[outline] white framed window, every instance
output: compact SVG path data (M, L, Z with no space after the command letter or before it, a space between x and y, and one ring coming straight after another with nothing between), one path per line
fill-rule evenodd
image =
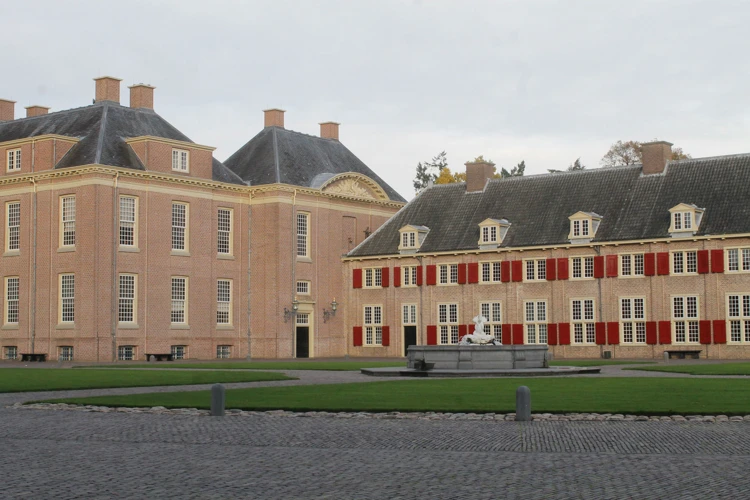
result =
M171 345L171 355L174 360L181 360L186 359L186 355L187 347L184 345Z
M221 279L217 281L217 325L228 325L232 324L232 281L227 279Z
M7 152L7 172L21 171L21 149L8 149Z
M5 324L17 325L19 321L19 300L20 296L19 289L19 277L6 277L5 280Z
M59 346L58 349L58 359L61 361L73 361L74 357L74 348L71 346Z
M672 261L672 274L697 274L697 251L676 251L671 253Z
M524 301L524 317L525 339L525 344L547 344L548 340L547 311L547 300Z
M171 324L187 324L187 311L188 277L171 277Z
M673 218L673 230L676 231L682 231L680 230L688 231L693 229L693 215L692 211L685 211L681 212L675 212L672 214Z
M16 360L18 357L18 351L17 346L5 346L4 349L4 359L11 360Z
M298 325L309 325L310 323L310 314L308 313L298 313L295 317L295 323Z
M135 359L135 353L136 349L135 346L129 345L118 346L118 361L131 361Z
M586 237L590 236L590 221L587 219L580 219L576 220L571 221L572 226L571 231L573 237Z
M458 303L447 303L445 304L438 304L438 326L439 334L438 341L440 345L457 344L459 341L458 308Z
M621 337L622 344L646 344L646 324L645 299L641 297L622 297L620 301Z
M733 294L727 295L727 307L728 329L729 335L728 339L729 343L738 344L750 344L750 294Z
M680 343L695 344L699 343L699 304L698 297L693 295L687 295L683 296L672 296L672 320L673 343Z
M185 150L177 149L172 149L172 170L180 172L189 172L189 151Z
M571 257L572 266L571 279L589 279L594 278L594 256L589 256L585 257Z
M172 250L177 251L188 251L187 240L187 236L189 212L188 203L172 202Z
M645 276L644 258L644 254L640 253L635 254L619 254L620 266L620 270L619 275L622 277L640 277Z
M496 283L501 282L501 262L480 262L481 272L480 279L482 283Z
M458 264L444 264L438 266L438 284L443 285L447 285L458 284Z
M136 309L137 277L133 274L119 274L118 319L119 323L135 323L136 319Z
M546 259L528 259L524 260L525 266L525 272L524 281L546 281Z
M310 214L308 213L299 212L297 215L297 225L296 229L297 233L297 257L309 257L309 222Z
M6 203L6 251L15 251L20 249L20 201L12 201Z
M726 250L727 265L726 266L727 272L750 272L750 248L731 248Z
M417 325L417 304L402 304L402 324L406 326L407 325Z
M417 240L418 242L417 233L414 231L401 232L401 249L410 249L417 248Z
M382 305L366 305L364 308L364 346L378 346L382 345Z
M227 359L231 357L231 350L232 346L230 345L217 345L217 353L216 355L217 359Z
M382 268L364 268L364 288L378 288L382 287Z
M76 198L72 195L60 196L60 227L61 237L59 243L61 247L68 247L75 246L76 242L76 228L75 224L76 214Z
M218 219L217 226L217 253L224 255L232 255L232 210L225 208L219 208L217 215Z
M75 274L61 274L59 283L60 289L60 308L59 323L73 323L75 320Z
M493 225L494 226L481 226L481 243L498 243L498 227Z
M488 320L484 325L484 333L487 335L493 335L495 339L502 340L502 306L501 301L480 302L480 314Z
M417 266L404 266L401 268L402 276L402 287L410 287L417 286L417 274L418 270Z
M119 245L126 247L137 247L137 198L132 196L120 196L119 203ZM174 223L174 207L173 209L173 225Z
M595 320L594 299L571 299L571 315L573 330L573 344L595 344L596 339L595 332Z
M296 282L296 293L300 295L309 295L310 293L310 281L301 280Z

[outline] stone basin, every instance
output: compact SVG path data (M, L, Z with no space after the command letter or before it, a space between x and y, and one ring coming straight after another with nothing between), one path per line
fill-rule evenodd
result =
M504 345L500 346L488 345L417 345L407 347L407 369L416 369L424 363L433 365L430 369L437 370L503 370L516 369L547 368L546 357L548 350L547 345Z

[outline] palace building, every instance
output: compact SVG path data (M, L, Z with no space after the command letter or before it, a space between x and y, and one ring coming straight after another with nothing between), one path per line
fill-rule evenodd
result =
M170 354L175 358L279 358L345 355L348 344L343 312L337 309L350 285L342 273L341 258L404 206L404 200L339 141L339 123L320 123L320 138L284 129L284 110L265 110L263 129L223 164L213 157L213 147L193 142L154 111L154 87L142 84L130 86L130 106L120 105L120 80L112 77L95 78L95 99L92 105L52 113L44 106L28 106L26 118L14 118L14 101L0 100L0 239L4 247L0 257L2 286L0 342L4 359L15 359L24 354L42 354L53 360L98 361L144 359L151 354Z
M472 318L480 313L489 320L484 329L507 344L546 344L557 358L661 358L666 350L708 358L750 358L750 154L671 161L671 143L655 142L643 145L643 164L492 180L493 164L472 162L466 164L467 183L434 186L423 191L344 259L349 289L345 299L349 354L355 356L404 356L406 347L413 344L454 344L473 329Z

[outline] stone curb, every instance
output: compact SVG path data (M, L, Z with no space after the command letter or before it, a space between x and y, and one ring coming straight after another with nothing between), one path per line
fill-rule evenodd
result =
M262 411L249 411L234 409L226 409L226 416L255 416L301 418L326 418L400 420L470 420L493 421L515 421L515 413L500 414L492 413L451 413L429 412L385 412L381 413L361 412L329 412L321 411L299 412L282 410ZM657 416L589 413L570 413L564 414L532 414L532 421L600 421L659 422L706 422L710 423L727 422L750 422L750 415L740 416L714 415L685 415ZM30 404L16 403L6 408L19 409L33 409L111 413L130 413L201 416L210 416L210 411L191 408L168 409L160 406L152 407L129 408L57 403L34 403Z

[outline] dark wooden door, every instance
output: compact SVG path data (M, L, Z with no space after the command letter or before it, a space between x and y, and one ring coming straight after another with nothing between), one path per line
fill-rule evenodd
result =
M309 327L302 327L298 326L296 329L296 358L309 358Z
M417 344L417 326L404 326L404 356L408 355L407 354L407 350L409 346Z

